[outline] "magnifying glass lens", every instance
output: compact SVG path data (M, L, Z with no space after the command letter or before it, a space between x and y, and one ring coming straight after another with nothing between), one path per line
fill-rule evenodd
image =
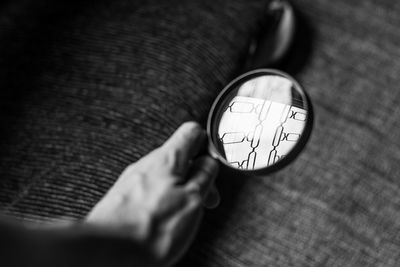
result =
M303 90L294 79L284 73L276 72L262 72L240 78L231 83L223 92L215 104L211 118L211 136L212 144L218 157L226 164L233 168L245 170L255 170L269 167L279 162L289 155L300 141L305 130L308 118L308 105L307 98Z

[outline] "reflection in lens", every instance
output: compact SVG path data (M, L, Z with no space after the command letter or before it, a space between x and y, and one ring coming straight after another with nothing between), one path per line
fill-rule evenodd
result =
M217 123L217 146L220 153L232 167L240 169L250 170L264 168L274 164L286 156L293 148L299 140L304 130L307 118L307 109L305 96L301 90L289 79L280 75L272 74L253 78L232 89L232 92L227 95L227 99L220 109L219 123Z

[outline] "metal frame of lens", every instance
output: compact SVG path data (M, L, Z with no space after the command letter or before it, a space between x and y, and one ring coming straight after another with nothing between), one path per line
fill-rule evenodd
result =
M248 175L255 175L255 176L268 174L281 169L287 165L295 159L303 149L310 137L313 124L313 110L310 99L303 88L295 79L285 72L273 69L257 69L246 73L238 77L228 84L219 94L213 104L209 113L207 124L207 131L209 147L209 152L211 156L217 159L227 167L232 170L238 171ZM220 106L226 102L226 96L234 90L236 90L237 86L256 77L264 76L267 75L277 75L286 78L291 81L293 85L304 100L304 106L307 111L306 122L303 132L300 138L289 153L284 157L276 162L275 164L262 168L254 169L250 170L246 169L239 169L232 166L227 161L220 153L215 145L216 131L212 134L212 130L217 128L219 121L216 120L220 114L216 112L220 111Z

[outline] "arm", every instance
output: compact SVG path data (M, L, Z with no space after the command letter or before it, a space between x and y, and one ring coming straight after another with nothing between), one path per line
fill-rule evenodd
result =
M15 260L10 254L9 260L22 266L33 266L38 263L42 266L62 266L63 262L67 266L169 266L177 261L188 248L196 233L203 211L203 204L212 208L218 204L218 195L213 185L213 181L218 171L218 164L208 156L193 160L204 145L205 133L196 123L186 123L162 146L127 168L102 200L95 206L83 224L61 229L33 230L29 231L21 227L4 224L1 230L8 233L2 243L12 244L8 250L22 252Z

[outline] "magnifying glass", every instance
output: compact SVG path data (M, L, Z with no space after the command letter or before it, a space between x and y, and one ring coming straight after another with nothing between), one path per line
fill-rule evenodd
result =
M303 88L292 77L285 73L274 69L258 69L241 75L225 87L216 99L210 111L207 124L207 132L209 140L209 151L212 156L229 168L242 171L253 175L266 174L284 167L296 157L306 144L312 129L313 112L309 98Z
M313 122L313 112L310 100L303 88L295 79L288 74L278 70L261 68L250 71L236 78L223 89L214 102L210 111L207 123L207 131L209 142L209 153L229 169L240 171L248 175L264 175L282 168L295 159L304 147L310 135ZM269 16L275 19L275 33L268 32L267 36L262 36L258 42L262 46L257 48L250 58L250 65L258 67L262 64L267 65L272 65L286 53L281 46L288 48L294 31L293 10L287 1L274 1L274 13L280 16ZM262 51L270 51L269 54Z

